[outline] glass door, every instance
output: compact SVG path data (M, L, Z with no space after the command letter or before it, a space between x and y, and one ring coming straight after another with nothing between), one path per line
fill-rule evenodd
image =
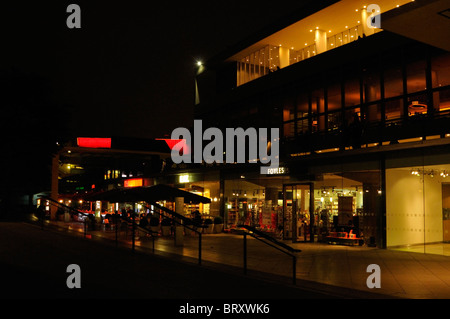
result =
M308 241L314 241L314 232L312 231L314 228L314 210L313 193L313 183L303 183L301 184L289 184L283 185L283 239L293 240L291 242Z

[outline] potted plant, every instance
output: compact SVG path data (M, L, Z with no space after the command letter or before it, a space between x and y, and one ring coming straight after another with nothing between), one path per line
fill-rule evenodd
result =
M150 219L149 224L151 232L152 230L153 235L157 235L159 232L159 218L155 216L152 216Z
M214 232L217 233L221 233L223 230L223 220L221 216L216 216L214 219Z
M165 236L169 236L171 233L171 224L172 224L170 219L166 218L163 218L161 222L161 227L162 235Z
M204 220L204 229L205 233L209 233L208 234L212 233L213 227L214 227L213 220L209 218L208 218Z

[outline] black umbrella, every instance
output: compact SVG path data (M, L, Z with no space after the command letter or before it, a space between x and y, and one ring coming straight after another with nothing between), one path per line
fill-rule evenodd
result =
M129 202L148 201L146 202L165 200L174 201L176 197L183 197L185 203L210 203L211 201L209 198L166 185L160 184L155 186L145 187L140 187L121 189L117 189L85 195L84 199L88 201L92 201L96 200L114 202Z

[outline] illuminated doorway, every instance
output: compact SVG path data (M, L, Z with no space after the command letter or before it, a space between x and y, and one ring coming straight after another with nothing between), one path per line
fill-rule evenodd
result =
M314 241L314 232L312 231L314 228L314 187L312 183L302 183L298 184L287 184L283 185L283 239L288 240L292 240L292 242L309 241Z

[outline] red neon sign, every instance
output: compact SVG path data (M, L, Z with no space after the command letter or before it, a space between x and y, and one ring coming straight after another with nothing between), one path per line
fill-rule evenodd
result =
M174 150L179 151L183 150L183 154L185 150L187 155L188 153L189 155L189 149L185 139L155 139L158 140L164 140L170 149L170 150Z
M78 137L77 140L77 144L79 147L92 148L111 148L111 138L86 138Z

